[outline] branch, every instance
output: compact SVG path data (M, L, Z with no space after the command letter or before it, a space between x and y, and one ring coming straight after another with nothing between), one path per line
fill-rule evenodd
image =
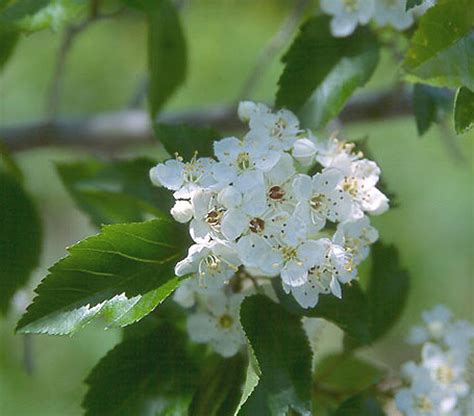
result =
M83 118L61 119L52 122L42 121L5 127L0 129L0 137L11 151L21 151L45 146L68 147L77 147L95 151L116 151L128 146L142 144L153 143L153 136L148 114L144 111L138 110L126 110L117 112L105 113ZM410 115L412 111L410 94L397 90L391 90L385 92L361 96L350 101L340 115L339 120L344 123L350 123L383 120ZM211 126L222 132L231 132L241 129L242 125L237 116L235 106L222 106L207 109L164 114L159 117L157 121L172 124L188 124L196 126Z

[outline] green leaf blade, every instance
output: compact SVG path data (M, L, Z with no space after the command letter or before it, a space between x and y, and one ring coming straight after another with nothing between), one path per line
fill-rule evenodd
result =
M405 10L407 11L413 8L422 4L424 0L407 0Z
M454 117L454 121L455 129L457 134L461 134L465 133L474 127L474 92L464 86L457 91L455 102Z
M197 127L189 125L175 125L159 123L154 123L154 131L157 139L161 142L168 153L173 156L177 154L186 160L190 160L197 153L197 157L213 157L213 142L221 137L220 133L211 128L201 127Z
M241 307L241 322L256 358L261 372L261 377L259 383L240 410L239 415L281 415L292 409L306 415L311 414L311 351L300 318L287 312L281 305L276 304L264 296L257 295L245 299ZM269 317L263 320L255 319L257 317ZM255 413L257 408L259 413Z
M395 324L402 312L407 300L410 285L409 274L401 267L398 250L392 245L388 246L378 242L372 246L372 267L370 280L368 285L367 296L370 310L371 320L371 332L373 341L377 340L389 331Z
M159 215L170 210L173 203L171 193L163 188L153 186L149 178L149 171L157 162L147 158L136 158L138 159L105 162L94 159L89 159L67 163L57 163L57 171L66 189L79 207L89 216L93 224L99 227L103 224L108 224L143 221L150 215Z
M465 86L474 91L474 11L470 0L441 0L424 14L420 20L419 26L412 39L404 60L403 67L407 74L407 79L414 81L422 81L434 86L455 87Z
M187 48L183 30L177 10L170 0L159 0L161 1L151 2L144 8L147 15L149 27L148 38L148 65L150 82L149 89L149 103L151 116L153 120L157 114L165 103L185 80L187 68Z
M32 272L38 265L41 252L42 232L40 219L34 203L16 178L0 170L0 188L1 192L0 215L0 251L3 255L0 270L0 314L6 314L12 299L16 291L26 284Z
M103 227L102 233L82 241L69 249L70 254L56 263L36 291L38 295L18 324L17 331L23 333L46 333L54 335L73 334L98 317L104 317L107 325L128 325L146 316L176 288L180 280L174 276L174 265L184 254L184 241L182 227L163 217L143 223L117 224Z
M325 16L319 16L311 19L302 26L300 33L283 59L286 64L285 68L280 78L276 101L276 107L286 107L293 111L298 112L304 123L310 127L317 128L321 127L338 114L357 87L363 86L369 80L377 65L379 57L378 43L374 35L366 28L359 28L352 36L345 38L334 38L331 34L329 26L329 18Z
M83 407L87 416L108 416L152 414L186 414L195 386L197 375L196 367L187 356L185 350L185 337L174 328L166 325L161 327L145 336L125 340L108 353L92 371L86 380L89 389L83 402Z

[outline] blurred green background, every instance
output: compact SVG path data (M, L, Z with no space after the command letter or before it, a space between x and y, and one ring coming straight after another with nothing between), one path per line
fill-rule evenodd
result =
M410 325L418 321L421 311L438 303L445 303L461 318L473 318L472 296L473 292L472 274L474 253L473 204L473 134L454 138L451 125L443 131L435 127L422 139L417 137L414 119L410 118L342 127L341 135L352 140L368 136L369 144L391 190L398 195L399 207L374 220L382 239L399 247L403 263L412 275L412 289L407 307L401 321L385 340L371 349L368 353L395 368L413 353L402 344ZM199 0L187 2L181 11L188 40L190 59L188 80L167 106L167 110L200 108L215 104L230 103L236 98L261 49L278 29L289 10L292 1ZM18 315L17 311L0 322L0 415L5 416L71 416L81 414L80 403L85 390L82 381L93 366L120 338L120 331L104 331L93 325L72 338L39 336L29 340L33 349L34 371L32 375L26 374L23 362L23 338L12 334ZM126 13L116 18L95 23L77 38L69 56L61 96L61 115L77 115L125 108L144 76L146 67L145 25L140 16ZM89 222L74 206L55 173L54 162L87 156L77 150L67 151L48 148L19 153L18 160L26 175L28 189L34 196L41 211L45 230L45 242L41 266L35 274L28 293L45 274L48 266L65 254L65 247L95 232ZM0 78L0 125L43 118L45 112L46 96L60 39L59 34L43 31L24 38ZM272 102L282 65L276 60L269 63L262 81L250 98ZM387 87L397 79L397 65L385 56L368 89ZM152 149L133 149L123 155L146 153L160 155L159 146ZM464 160L455 159L449 151L450 146L459 147Z

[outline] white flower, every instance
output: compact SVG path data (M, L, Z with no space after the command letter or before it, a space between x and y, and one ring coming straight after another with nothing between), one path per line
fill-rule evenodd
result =
M176 276L182 276L193 273L198 273L200 286L207 288L219 288L225 285L228 281L235 273L241 263L237 257L235 248L229 243L222 243L212 242L208 244L198 244L192 245L189 249L187 257L176 264L175 269Z
M283 281L283 287L286 293L291 293L300 305L305 308L315 307L319 299L319 294L326 294L331 293L338 298L342 298L342 293L340 283L346 283L354 279L356 275L356 270L353 266L351 258L345 250L341 247L332 243L329 239L321 239L317 241L323 249L324 258L315 264L308 270L307 280L304 284L297 286L292 286Z
M375 4L374 21L380 26L390 25L396 29L401 31L406 29L412 25L414 20L413 17L413 11L411 10L406 11L406 0L376 0Z
M424 14L428 9L432 7L436 4L436 0L424 0L421 4L411 9L414 15L416 16L420 16Z
M195 342L200 343L209 343L216 352L225 357L229 357L235 355L245 343L245 337L239 321L239 309L244 296L239 294L227 296L223 293L209 296L206 300L202 308L198 308L197 313L190 315L187 322L187 329L191 339Z
M452 320L452 314L450 310L443 305L436 305L432 310L422 312L422 318L425 324L425 327L417 326L413 328L409 336L409 342L413 344L421 344L431 339L436 340L440 340L445 334Z
M163 186L168 189L175 191L175 198L185 199L190 197L193 190L201 186L207 187L216 182L211 175L211 166L216 162L209 158L194 158L189 162L184 163L180 157L176 159L172 159L153 167L150 171L150 178L153 184L157 186Z
M395 397L395 401L398 409L406 416L433 416L450 415L456 404L456 397L453 395L446 395L439 389L437 385L433 383L428 374L419 372L412 385L408 388L404 388L398 391Z
M215 180L225 185L233 184L239 190L243 192L250 190L253 187L263 183L263 172L268 171L275 166L281 156L279 152L269 149L264 142L255 142L242 141L234 137L230 137L218 141L214 143L214 152L220 163L216 163L212 168L212 174Z
M175 204L171 210L171 214L176 221L182 223L186 223L190 221L193 216L193 208L191 203L187 200L176 200Z
M471 343L474 338L474 326L470 322L466 321L457 321L448 326L444 332L443 340L445 345L458 357L463 357L467 360L471 352Z
M348 218L351 212L351 200L342 190L336 187L343 180L343 176L342 172L336 169L328 169L311 177L303 174L297 175L293 181L294 194L298 202L295 211L306 223L314 225L316 232L325 226L327 219L333 222L343 221Z
M310 166L314 162L318 149L316 143L308 138L303 138L295 141L293 148L292 154L295 159L304 166Z
M198 243L206 243L219 236L219 232L222 219L223 216L226 211L225 207L219 203L217 194L211 191L207 191L202 189L198 189L191 195L191 203L194 215L194 217L190 224L190 234L194 241Z
M469 386L463 378L466 364L464 359L467 357L462 357L450 351L444 352L439 346L432 343L425 343L422 349L422 366L428 370L432 380L443 390L458 397L465 397L469 391Z
M272 149L280 151L285 151L290 150L296 140L298 135L301 131L299 125L299 120L291 111L283 109L273 113L265 108L265 106L260 105L257 111L249 113L249 124L250 130L245 137L244 141L248 143L262 143Z
M364 25L368 23L373 14L374 8L374 0L321 0L320 4L321 8L324 12L333 16L331 23L331 31L334 36L339 37L343 37L348 36L354 32L358 24Z
M322 166L327 168L337 166L347 166L352 162L362 157L362 152L354 153L355 144L351 143L346 143L345 141L341 141L334 137L330 138L330 139L316 143L316 151L315 158Z
M341 246L352 254L352 258L355 263L359 264L368 257L370 245L374 243L378 238L378 231L370 225L369 217L363 215L363 217L355 220L348 221L338 224L336 232L333 237L333 242Z
M346 195L348 195L352 202L352 219L361 218L365 212L375 215L383 214L388 208L388 198L380 191L376 187L380 174L380 170L375 162L365 159L347 163L337 166L342 172L344 177L339 185Z

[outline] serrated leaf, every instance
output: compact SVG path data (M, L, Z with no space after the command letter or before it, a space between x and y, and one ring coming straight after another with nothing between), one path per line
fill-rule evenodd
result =
M108 326L118 325L123 326L136 322L148 314L178 286L179 280L174 274L174 265L183 256L186 243L186 233L180 225L164 217L141 223L120 224L104 226L100 234L88 238L69 248L69 255L60 260L50 268L48 276L43 280L36 290L37 296L18 324L17 331L23 333L46 333L56 335L73 334L99 316L103 317Z
M331 35L329 24L330 18L326 16L319 16L311 19L302 26L300 32L283 59L285 67L279 81L279 87L276 98L276 107L286 107L294 111L299 111L305 126L316 128L321 127L338 114L356 88L364 85L370 78L378 62L378 44L374 35L366 28L362 27L356 30L354 34L345 38L336 38Z
M247 401L255 389L259 382L261 374L255 355L250 345L248 349L249 361L246 373L245 381L243 386L242 393L239 404L234 412L234 416L239 415L242 407Z
M240 409L239 415L286 415L289 410L293 409L305 415L311 415L311 350L299 317L288 313L282 306L275 303L263 295L256 295L245 299L242 305L240 314L243 327L259 365L261 376L259 383L250 396ZM257 317L268 317L265 319L257 319Z
M204 368L204 373L201 377L201 381L199 386L195 393L189 409L188 416L208 416L233 415L238 407L242 393L243 384L245 380L247 369L247 361L243 355L238 354L233 357L228 359L220 359L207 368Z
M452 96L449 90L439 88L421 84L415 84L413 92L413 104L414 112L418 133L420 136L427 132L433 123L439 122L444 115L452 108Z
M337 392L344 395L352 395L364 390L376 383L380 380L383 374L382 370L369 362L350 354L340 353L335 353L325 357L317 363L314 374L314 378L316 385L315 389L317 390L318 386L326 390Z
M409 290L409 274L401 267L398 250L392 245L385 245L380 242L376 242L371 248L372 264L372 268L368 284L367 295L371 318L371 329L372 341L375 341L388 332L395 324L402 312L406 302Z
M457 134L462 134L466 132L471 129L474 125L474 92L467 88L463 87L458 90L456 95L454 113L454 121L455 129Z
M359 284L355 282L350 285L344 285L342 289L342 299L339 299L332 295L321 295L318 303L314 308L308 309L302 308L292 296L285 293L281 287L281 283L275 279L273 286L280 302L288 311L298 316L315 317L323 318L333 323L343 330L346 334L363 344L369 343L371 338L370 331L370 317L367 303L367 299Z
M159 123L154 123L154 129L155 135L162 144L168 153L173 156L177 153L186 160L190 160L197 152L198 157L213 157L213 142L222 137L217 131L211 128L198 127L187 125L174 125Z
M157 1L149 1L143 2L148 21L148 66L150 83L149 88L149 103L151 116L153 120L157 114L165 103L185 80L187 68L187 48L183 30L177 10L170 0L161 0Z
M414 81L421 80L434 86L455 87L465 86L474 91L474 11L471 0L440 0L435 6L429 9L420 19L419 26L412 39L404 60L403 67L407 73L407 79Z
M86 416L157 415L185 415L195 387L197 376L196 368L185 352L185 337L172 326L163 326L147 335L123 341L107 354L92 371L86 380L89 389L83 402Z
M6 29L0 27L0 73L11 56L19 39L19 32L15 30Z
M413 8L422 4L424 0L407 0L405 10L407 11Z
M89 216L95 225L142 221L147 218L150 214L154 216L164 212L169 212L173 204L172 193L162 188L154 187L149 179L149 171L156 163L146 158L138 158L133 160L129 160L105 162L93 159L86 160L69 163L57 163L57 171L64 185L79 207Z
M0 170L0 192L1 196L0 209L0 252L2 256L0 271L0 314L6 314L15 292L26 284L32 272L38 265L41 251L41 224L39 216L33 202L20 183L14 176Z
M368 394L359 394L345 400L333 415L336 416L383 416L386 415L377 399L372 396Z

